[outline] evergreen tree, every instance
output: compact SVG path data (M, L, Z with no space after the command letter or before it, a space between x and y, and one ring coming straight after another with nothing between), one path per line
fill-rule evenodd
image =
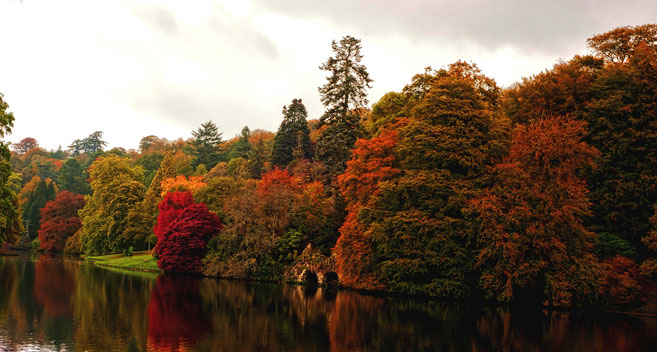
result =
M75 158L71 158L62 164L57 181L62 190L66 190L73 193L85 195L89 194L91 191L90 187L86 180L88 176L86 172Z
M82 153L91 154L98 154L103 152L103 149L108 143L102 140L103 132L101 131L96 131L85 138L81 140L77 138L68 148L72 156L78 155Z
M211 121L207 121L196 131L192 131L193 138L189 143L188 151L194 158L192 167L195 168L201 164L205 165L207 169L210 169L216 165L220 160L219 146L222 141L221 136L223 135L219 131L217 126Z
M238 141L234 143L230 154L230 158L248 158L249 153L251 149L251 145L249 141L251 134L251 132L248 126L245 126L242 130L240 135Z
M282 122L274 139L274 143L271 156L271 161L272 165L284 168L295 158L302 159L307 159L311 157L310 132L307 121L307 111L301 99L293 99L292 104L288 107L284 106L282 112L284 117ZM295 150L297 155L295 156Z
M327 109L320 119L320 124L324 127L317 144L317 157L326 164L330 179L343 172L355 142L360 135L362 130L358 115L352 110L366 107L368 102L366 96L366 89L370 87L371 80L365 66L360 63L362 59L360 40L349 36L344 36L339 43L332 41L333 56L319 68L331 73L327 78L327 83L319 88L322 103Z
M259 138L258 143L255 143L248 156L248 170L251 177L255 179L259 179L264 171L266 158L266 149L263 140Z
M54 200L55 196L55 191L53 182L48 182L42 179L37 186L34 192L30 194L27 201L24 206L23 213L23 218L25 219L28 234L31 239L37 236L40 225L41 216L40 211L45 206L48 201Z
M384 130L379 137L359 146L348 166L347 172L339 177L338 181L350 212L343 226L336 250L341 272L363 288L386 288L392 291L414 294L425 294L441 297L464 297L470 293L476 279L470 223L463 211L469 199L477 195L487 182L487 169L506 151L494 115L499 99L499 90L493 80L482 75L475 66L458 61L447 69L415 76L413 83L404 90L408 96L410 117L395 126L397 136ZM350 262L359 267L347 267Z

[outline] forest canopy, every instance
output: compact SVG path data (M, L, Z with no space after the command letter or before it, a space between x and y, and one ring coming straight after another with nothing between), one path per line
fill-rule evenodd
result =
M615 307L640 304L657 276L657 24L620 27L586 40L590 55L577 55L504 89L471 62L460 61L416 74L403 86L369 106L368 91L374 82L362 60L362 41L349 35L331 43L332 54L318 68L326 73L326 81L316 83L324 111L308 111L300 97L290 97L278 115L281 124L275 133L247 126L233 139L223 135L220 122L208 121L174 142L151 134L140 139L139 150L107 149L102 130L68 143L68 150L46 150L31 136L11 146L0 142L0 241L10 244L38 242L41 249L95 255L153 249L162 270L222 277L301 282L314 275L323 283L335 282L351 288L453 299L480 297L503 303L525 301L540 306ZM0 94L0 139L9 134L16 118Z

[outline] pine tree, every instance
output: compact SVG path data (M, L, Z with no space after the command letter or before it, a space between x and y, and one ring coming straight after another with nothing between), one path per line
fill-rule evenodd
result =
M331 73L327 78L327 83L319 88L322 103L327 109L320 119L320 124L324 127L317 145L317 157L327 165L330 179L343 172L349 159L351 150L356 140L361 134L362 129L358 114L353 113L354 109L364 108L368 104L366 89L370 87L371 80L365 66L360 63L362 59L360 40L349 36L344 36L339 43L332 41L333 56L319 68Z
M234 158L248 158L249 153L251 149L251 145L249 141L250 135L251 137L251 132L248 126L244 126L242 130L240 135L238 141L234 143L230 155L231 159Z
M41 180L38 185L35 191L30 194L27 201L24 206L23 211L23 217L27 225L28 233L31 239L37 236L40 225L41 215L40 211L45 206L48 201L54 200L55 196L55 191L53 181L46 182L46 180Z
M257 144L256 142L250 152L248 158L248 165L247 165L250 176L255 179L259 179L264 171L266 158L266 151L263 140L259 139Z
M219 146L222 141L222 133L220 133L217 126L211 121L207 121L196 131L192 131L193 139L189 142L190 146L188 149L190 153L194 158L192 167L195 168L201 164L205 165L207 169L213 168L220 160Z
M284 117L282 122L274 139L274 143L272 151L271 160L272 165L284 168L295 158L295 151L297 151L297 157L301 159L306 159L311 157L310 140L310 131L307 122L307 111L301 99L293 99L292 104L288 107L284 106L282 112Z
M89 185L86 181L88 175L77 160L73 158L69 158L61 167L57 181L62 190L66 190L73 193L85 195L89 194L91 190Z

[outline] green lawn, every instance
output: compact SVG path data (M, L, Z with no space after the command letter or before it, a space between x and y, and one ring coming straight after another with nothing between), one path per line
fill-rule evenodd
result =
M122 254L115 254L100 256L89 256L85 257L85 260L100 266L129 269L141 271L160 272L160 270L157 265L157 260L151 256L151 255L147 250L142 252L136 252L131 256L125 256Z

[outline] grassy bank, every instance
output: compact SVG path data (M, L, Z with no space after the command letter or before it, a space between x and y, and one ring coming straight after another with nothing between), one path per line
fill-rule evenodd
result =
M127 270L160 273L161 271L157 265L157 261L147 250L142 252L136 252L130 256L126 256L122 254L115 254L99 256L89 256L85 257L85 260L99 266L102 266Z

